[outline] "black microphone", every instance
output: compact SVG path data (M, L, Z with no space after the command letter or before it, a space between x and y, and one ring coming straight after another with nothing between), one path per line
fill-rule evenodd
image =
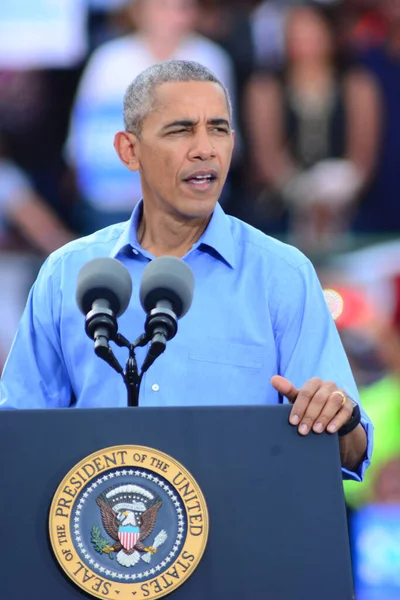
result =
M180 259L170 256L165 256L156 259L149 263L143 272L139 294L141 304L147 315L145 326L146 335L151 341L150 348L142 366L142 374L146 371L154 361L165 349L166 343L176 335L177 329L177 320L183 317L188 311L192 303L194 284L193 272L187 264Z
M115 339L118 330L117 317L124 313L128 306L132 292L132 282L129 272L121 262L113 258L103 257L94 259L84 265L78 274L76 294L76 300L79 308L86 317L85 326L86 333L95 343L95 353L109 363L112 354L108 345L109 341Z

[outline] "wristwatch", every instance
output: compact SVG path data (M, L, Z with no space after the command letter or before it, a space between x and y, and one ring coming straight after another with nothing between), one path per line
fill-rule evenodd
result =
M359 404L353 401L353 410L352 414L350 418L338 431L338 436L344 436L348 434L354 430L358 426L361 421L361 414Z

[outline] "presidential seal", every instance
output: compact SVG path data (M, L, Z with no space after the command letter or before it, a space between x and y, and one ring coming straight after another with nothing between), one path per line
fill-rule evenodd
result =
M83 459L62 480L52 500L49 517L49 531L52 548L60 565L75 584L94 597L116 600L150 600L170 594L191 575L201 559L207 542L208 532L208 513L203 495L196 481L184 467L171 457L157 450L141 446L116 446L101 450Z

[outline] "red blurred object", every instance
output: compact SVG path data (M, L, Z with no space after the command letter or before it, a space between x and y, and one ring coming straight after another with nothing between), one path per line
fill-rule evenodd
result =
M388 27L387 22L379 12L375 11L369 11L357 22L351 34L351 41L356 47L362 49L371 47L382 44L384 41L388 31Z
M377 318L377 313L372 304L359 289L345 286L336 286L324 290L325 297L332 315L339 330L348 329L360 329L369 325Z

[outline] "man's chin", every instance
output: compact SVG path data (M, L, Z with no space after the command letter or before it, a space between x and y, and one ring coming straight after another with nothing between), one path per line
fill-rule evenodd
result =
M180 202L175 205L177 211L188 218L202 218L212 215L219 198L220 197L214 194L213 195L198 197L186 196L180 200Z

